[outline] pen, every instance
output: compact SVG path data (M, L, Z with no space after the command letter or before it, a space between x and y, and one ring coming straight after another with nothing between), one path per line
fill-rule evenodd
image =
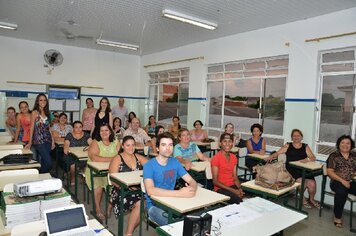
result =
M239 214L239 212L235 212L227 215L224 216L227 217L228 217Z

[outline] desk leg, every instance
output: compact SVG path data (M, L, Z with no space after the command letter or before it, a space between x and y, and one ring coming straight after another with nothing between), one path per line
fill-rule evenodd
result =
M120 196L121 200L119 206L120 216L119 214L118 221L118 236L123 236L123 232L124 228L123 230L124 225L123 223L124 219L123 208L124 189L124 187L122 186L120 186Z
M168 212L168 224L173 223L173 215L171 210L168 210L167 214Z
M304 169L302 171L302 175L301 186L299 200L299 206L298 208L300 212L302 210L303 202L304 191L305 179L306 173Z
M75 174L74 178L75 176L75 181L74 192L76 201L79 202L78 199L78 194L77 196L78 192L78 169L77 171L78 165L78 160L76 159L74 163L75 169L74 176Z
M90 174L91 184L92 198L93 212L95 219L96 217L95 201L94 181L94 176L93 176L94 174L92 169L90 167ZM89 168L88 166L87 168Z

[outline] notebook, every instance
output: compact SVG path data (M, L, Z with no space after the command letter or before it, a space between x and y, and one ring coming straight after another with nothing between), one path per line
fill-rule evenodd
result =
M69 236L73 235L77 236L81 235L86 236L95 235L94 231L89 227L85 211L83 204L74 205L60 208L47 210L44 212L44 216L46 227L47 236Z

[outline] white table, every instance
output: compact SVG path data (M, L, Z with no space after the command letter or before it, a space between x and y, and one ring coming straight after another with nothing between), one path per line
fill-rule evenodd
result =
M43 180L52 178L50 174L49 173L45 173L43 174L25 175L10 176L2 177L0 179L0 191L3 191L3 189L6 184L13 183L18 183L30 181Z
M293 225L306 218L307 216L298 212L291 210L281 206L276 206L276 209L269 211L257 212L262 215L251 221L239 224L234 225L229 227L221 227L219 231L221 232L221 236L230 236L234 235L243 236L252 236L256 235L261 236L267 236L272 235L285 229ZM180 236L183 235L183 220L169 225L160 227L156 229L159 234L162 235ZM213 218L212 226L218 225L215 223L218 219L218 216L214 216L214 214L210 212L207 212L212 214ZM212 230L211 235L214 236L216 235ZM244 202L240 204L244 205ZM251 211L255 211L252 208ZM252 199L255 200L260 200L258 199ZM277 204L271 203L275 205Z
M29 223L28 223L16 226L11 230L11 236L37 236L43 231L45 231L45 222L43 221L37 221ZM89 225L92 229L102 229L99 233L98 233L94 235L101 236L110 236L114 235L110 233L107 229L103 229L104 226L100 224L97 220L93 219L92 219L88 221Z

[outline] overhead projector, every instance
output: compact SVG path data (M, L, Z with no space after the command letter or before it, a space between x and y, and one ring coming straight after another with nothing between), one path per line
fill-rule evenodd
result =
M42 180L25 182L14 184L14 192L17 196L22 197L32 196L48 194L49 193L53 193L61 191L62 187L62 182L60 179L56 178L52 178L50 179Z

